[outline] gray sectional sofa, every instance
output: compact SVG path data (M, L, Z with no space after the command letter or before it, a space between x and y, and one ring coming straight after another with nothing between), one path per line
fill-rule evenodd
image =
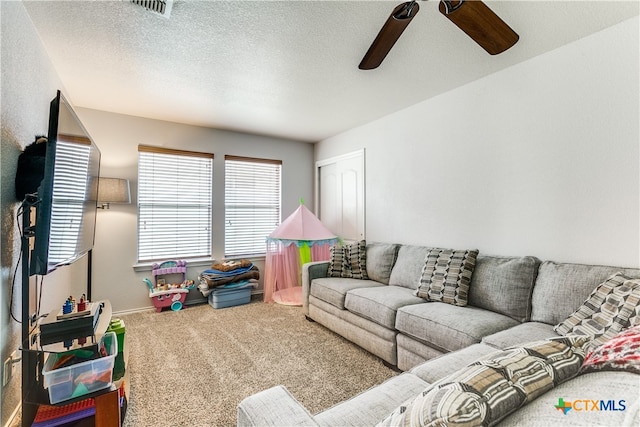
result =
M440 302L428 302L416 295L429 247L380 243L369 243L366 247L366 279L328 276L329 262L307 263L303 269L303 310L305 315L405 372L384 383L332 408L312 416L281 385L246 398L238 407L238 425L290 425L353 426L376 425L402 403L414 397L428 386L476 360L489 357L497 351L530 342L559 336L553 327L566 319L587 299L597 286L619 271L630 278L640 278L640 269L634 269L543 261L531 256L509 257L478 255L469 286L466 305L462 306ZM501 421L500 425L639 425L640 375L628 372L595 372L578 376L560 385ZM623 411L586 411L569 417L554 408L559 399L613 399L628 402Z

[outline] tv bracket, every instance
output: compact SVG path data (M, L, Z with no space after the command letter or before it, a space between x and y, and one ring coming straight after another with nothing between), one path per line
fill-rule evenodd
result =
M35 236L35 226L31 220L31 209L35 207L40 203L40 199L36 193L27 194L21 205L22 215L22 223L23 227L22 232L22 238L28 238Z

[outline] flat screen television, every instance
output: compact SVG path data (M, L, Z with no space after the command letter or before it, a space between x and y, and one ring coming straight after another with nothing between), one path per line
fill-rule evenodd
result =
M91 250L94 243L98 181L101 154L98 148L63 95L58 91L56 96L50 103L48 138L45 157L44 176L37 191L36 218L34 234L35 240L31 256L30 274L46 275L60 266L70 264Z

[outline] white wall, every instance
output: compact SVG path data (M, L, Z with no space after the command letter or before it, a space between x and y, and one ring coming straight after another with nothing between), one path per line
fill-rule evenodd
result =
M366 239L459 248L478 247L481 253L500 255L533 255L542 259L636 267L640 266L640 239L639 62L638 17L394 114L316 144L316 161L362 148L366 148Z
M81 108L76 108L78 115L101 151L101 176L130 179L132 194L132 205L111 205L111 209L98 212L93 260L92 299L110 299L114 311L134 310L151 306L146 287L141 280L145 277L151 278L150 269L136 272L132 267L136 264L137 244L137 211L135 202L137 197L137 146L141 144L188 150L214 153L213 204L213 255L217 260L224 257L224 158L225 154L282 160L282 215L284 219L297 208L301 197L305 200L308 207L313 210L313 146L307 143L173 123ZM199 272L208 267L200 265L188 266L187 277L195 280ZM254 260L263 274L264 270L263 260Z
M49 107L50 102L62 86L58 76L49 59L22 2L0 1L1 31L2 46L1 55L1 130L0 161L1 165L0 200L1 229L0 234L1 270L0 305L0 360L4 361L21 343L21 325L11 319L9 311L10 306L15 317L21 319L22 289L22 275L19 267L14 280L14 271L19 260L20 248L20 233L15 219L20 204L15 199L14 187L18 156L25 146L32 142L37 134L47 134ZM70 283L84 281L83 261L75 265L61 268L53 273L44 277L41 307L41 313L47 313L63 303L70 292ZM15 376L7 386L0 389L1 404L0 425L4 425L20 403L21 377L19 363L14 372ZM30 287L35 288L35 279L31 278ZM13 296L10 302L12 286Z

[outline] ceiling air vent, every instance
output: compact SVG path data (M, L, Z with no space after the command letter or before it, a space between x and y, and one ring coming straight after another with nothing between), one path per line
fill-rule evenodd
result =
M129 0L134 4L141 6L148 10L158 14L165 17L165 18L169 18L173 3L173 0Z

